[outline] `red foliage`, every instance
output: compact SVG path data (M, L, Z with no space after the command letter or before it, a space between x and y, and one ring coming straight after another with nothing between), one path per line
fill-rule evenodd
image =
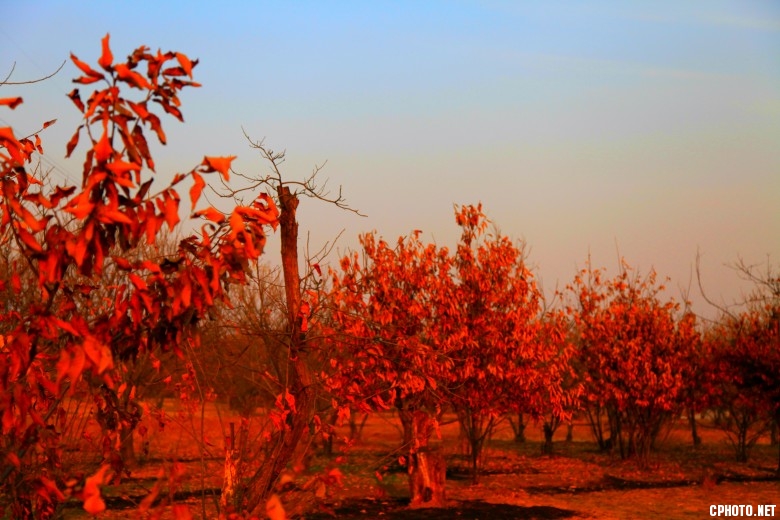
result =
M443 353L443 335L432 333L432 327L446 325L439 315L445 305L454 301L450 276L452 261L446 249L424 244L419 240L419 231L410 236L399 238L394 249L373 234L362 235L360 239L365 260L361 261L356 253L341 260L342 273L333 275L332 299L337 308L334 316L341 349L331 363L337 370L329 382L331 389L352 405L363 410L377 409L382 410L395 406L404 407L407 400L412 407L428 406L433 411L440 401L437 391L439 383L453 366L452 360Z
M749 450L774 421L780 424L780 335L780 302L779 293L759 304L753 305L736 315L724 315L706 336L706 345L708 349L709 386L708 403L710 407L723 412L718 423L729 437L736 451L737 459L744 462L748 459ZM777 467L780 474L780 459Z
M336 369L330 380L331 388L349 403L363 409L385 409L394 405L404 412L426 410L435 417L448 405L455 408L472 444L475 472L481 446L502 413L512 410L532 411L537 416L548 410L558 417L565 415L563 378L569 358L564 321L551 315L543 319L541 294L524 262L524 252L504 236L486 233L489 223L479 206L464 206L456 211L456 221L463 232L454 256L445 248L421 243L419 230L398 240L394 249L373 234L361 237L364 260L355 255L341 259L341 273L334 276L332 297L339 310L335 314L342 354L330 362ZM408 436L412 422L405 421Z
M603 280L601 270L587 269L578 274L569 289L579 305L568 308L577 327L578 359L585 388L585 404L598 441L602 446L619 445L623 456L638 455L645 460L652 443L664 422L678 413L686 395L686 385L691 369L688 363L698 336L690 316L678 321L675 315L679 305L671 300L662 303L659 295L665 288L656 282L656 274L652 271L645 279L633 274L625 263L619 275L610 280ZM608 416L610 439L602 438L602 412Z
M68 95L84 119L66 147L69 156L85 134L88 140L81 187L68 186L47 189L29 168L34 152L43 152L38 134L18 140L11 128L0 128L0 224L5 247L13 248L33 278L32 297L22 302L23 308L7 307L0 314L4 337L0 359L0 410L2 429L0 486L15 499L18 515L27 515L32 508L27 489L38 489L38 495L50 502L60 498L34 484L46 476L62 479L56 449L41 457L41 431L58 434L54 418L64 396L83 380L101 383L112 393L118 384L117 364L145 349L178 349L192 337L193 326L220 297L227 282L244 280L246 262L259 258L265 241L264 225L276 223L276 207L263 195L251 207L235 209L229 221L215 218L213 207L193 214L208 218L200 233L182 239L175 255L156 261L135 259L131 253L142 241L155 244L165 222L170 230L179 223L180 197L174 186L189 175L195 181L190 193L193 210L205 183L201 176L216 171L227 180L232 157L205 157L200 164L154 195L149 193L153 178L143 179L144 168L155 171L145 134L151 130L164 145L167 140L154 106L182 121L178 93L185 87L200 86L189 79L197 62L178 52L151 53L147 47L139 47L122 63L115 63L106 34L98 63L101 73L71 54L72 60L83 74L73 81L81 85L104 84L89 94L85 104L77 87ZM97 302L89 296L101 283L101 276L108 271L127 274L111 290L111 298ZM92 494L84 506L97 511L101 502ZM125 89L140 91L140 99L131 100L123 94ZM14 109L21 101L19 97L1 102ZM13 289L18 293L22 284L13 281ZM179 66L165 66L173 59Z

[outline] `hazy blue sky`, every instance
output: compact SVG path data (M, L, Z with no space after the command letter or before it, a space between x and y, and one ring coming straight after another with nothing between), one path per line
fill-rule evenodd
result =
M170 145L156 154L160 174L188 170L205 155L239 155L235 167L244 173L262 173L266 166L245 142L241 129L275 149L288 150L284 173L289 179L305 177L315 164L329 161L322 175L335 190L341 184L349 202L369 216L364 219L313 201L302 202L300 217L314 250L344 229L338 248L355 247L357 234L374 228L390 240L417 227L440 244L453 245L458 236L452 205L480 202L505 234L527 241L532 261L547 290L569 281L591 252L595 264L616 272L618 251L633 265L671 277L673 287L688 285L697 250L701 251L704 282L712 296L732 302L748 287L723 265L742 257L749 263L780 262L780 2L735 1L587 2L236 2L218 6L216 2L17 2L5 7L0 26L0 72L4 77L15 61L14 81L50 74L72 52L93 64L100 53L100 38L109 31L115 57L127 55L138 45L181 51L201 61L194 74L204 86L183 95L185 125L166 120ZM58 76L38 85L2 88L0 96L23 95L26 103L14 111L2 110L0 124L13 124L21 135L56 117L59 122L44 133L48 161L57 166L56 174L80 178L80 163L63 160L65 142L78 124L78 114L65 97L77 69L69 62ZM699 298L694 285L695 310L712 314Z

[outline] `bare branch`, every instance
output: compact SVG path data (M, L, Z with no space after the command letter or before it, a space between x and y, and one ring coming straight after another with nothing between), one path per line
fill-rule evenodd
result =
M12 75L15 69L16 63L17 62L14 62L11 67L11 69L7 75L1 83L0 81L0 85L3 85L8 84L8 81Z
M752 284L754 289L741 299L728 306L719 305L710 299L704 291L700 271L700 254L697 252L696 263L696 272L699 289L705 301L732 319L738 318L729 308L738 307L748 307L754 305L772 304L777 305L780 300L780 274L773 267L769 258L767 258L765 270L761 268L762 264L748 264L741 257L734 263L725 265L736 273L739 278Z
M30 80L15 82L8 81L12 75L15 69L16 62L14 62L8 74L4 80L0 82L0 86L7 85L24 85L38 83L49 79L54 76L62 70L67 60L64 60L60 66L52 73L44 77L39 78Z
M695 267L697 283L699 288L700 293L705 301L723 314L728 316L733 319L736 319L736 316L724 306L716 303L706 294L703 285L701 273L701 252L697 250Z
M760 268L761 264L747 264L742 258L738 258L737 262L728 266L737 272L739 277L754 284L760 292L762 288L768 291L771 298L780 298L780 273L774 272L769 257L767 259L765 272L761 272ZM766 299L766 296L760 294L755 297L761 300Z
M360 216L366 216L357 209L350 207L343 195L341 186L339 186L338 195L333 198L327 190L327 178L321 185L317 185L317 177L327 163L327 161L319 165L315 165L310 175L302 181L295 181L283 180L280 169L285 160L286 151L276 152L264 145L264 139L257 141L252 140L242 127L242 132L252 148L258 150L263 158L270 162L271 173L263 177L252 177L239 173L235 174L249 181L252 184L248 187L231 193L231 195L236 194L241 191L254 190L263 185L267 185L275 191L281 186L292 187L298 187L295 196L303 195L333 204L338 208L352 212Z

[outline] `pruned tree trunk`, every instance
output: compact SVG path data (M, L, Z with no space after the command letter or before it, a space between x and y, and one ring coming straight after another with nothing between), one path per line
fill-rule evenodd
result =
M309 422L314 412L315 399L313 389L313 379L307 353L304 348L306 337L306 328L303 324L308 317L302 311L298 251L298 227L296 213L299 202L298 196L281 182L277 189L280 209L279 222L281 237L282 268L285 290L287 313L288 349L289 371L284 389L293 397L295 405L290 407L283 429L276 434L274 440L275 444L268 457L251 478L248 488L246 509L251 512L269 499L280 475L292 459L301 440L309 428Z
M444 458L439 450L430 446L429 441L433 428L431 417L426 411L418 410L413 413L412 422L412 444L409 454L408 468L410 477L410 486L411 498L410 507L414 508L427 507L444 507L446 502L445 491L446 465Z
M230 421L229 426L230 430L229 434L225 439L225 451L224 478L220 498L220 519L227 518L227 516L235 510L235 502L238 480L238 460L240 455L236 445L235 430L234 423Z

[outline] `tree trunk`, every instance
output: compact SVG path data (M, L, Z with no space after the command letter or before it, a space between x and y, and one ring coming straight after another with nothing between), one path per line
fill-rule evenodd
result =
M517 424L513 421L511 416L508 417L509 422L514 434L514 443L524 443L526 440L525 432L526 424L522 413L517 413Z
M353 412L350 413L349 425L350 429L350 440L358 442L362 441L362 432L365 425L370 414L364 413ZM362 418L358 421L357 416L362 414Z
M338 418L338 414L336 409L334 409L329 418L329 429L327 437L323 441L323 452L325 456L330 457L334 454L335 427L337 423Z
M546 421L543 425L544 441L542 448L542 455L553 455L553 437L555 430L552 424Z
M403 431L402 450L411 450L413 435L413 412L399 407L398 409L399 417L401 422Z
M289 371L285 389L294 399L294 407L290 406L286 422L282 429L276 436L275 446L268 457L250 480L248 488L246 509L251 512L270 498L279 477L293 457L300 441L308 431L315 404L313 388L313 379L307 353L303 348L306 340L306 329L305 324L308 317L302 308L298 254L298 225L295 214L299 203L298 196L281 183L277 189L280 209L279 222L281 237L282 266L286 297Z
M136 458L134 442L134 435L135 425L129 425L125 426L124 424L120 423L118 434L119 435L120 455L123 467L130 467L134 465L136 461Z
M603 427L602 417L605 412L603 407L597 404L592 407L586 407L585 409L592 432L601 451L611 451L613 444L613 432L610 432L610 437L605 439L604 425ZM608 418L608 423L611 425Z
M621 417L621 413L614 408L608 405L607 410L607 414L609 422L610 432L610 436L605 443L608 451L611 451L617 442L621 458L622 459L627 458L627 452L626 439L624 438Z
M696 418L695 415L695 411L692 407L688 409L688 418L691 430L693 446L697 447L701 445L702 441L701 437L698 435Z
M410 486L411 498L410 507L414 508L427 507L444 507L446 502L445 495L445 488L446 466L444 458L438 449L429 446L429 440L433 430L432 420L427 412L419 410L413 413L412 422L412 444L409 454L408 468L410 477Z
M572 419L567 425L567 430L566 439L565 439L567 443L573 442L573 436L574 424Z

